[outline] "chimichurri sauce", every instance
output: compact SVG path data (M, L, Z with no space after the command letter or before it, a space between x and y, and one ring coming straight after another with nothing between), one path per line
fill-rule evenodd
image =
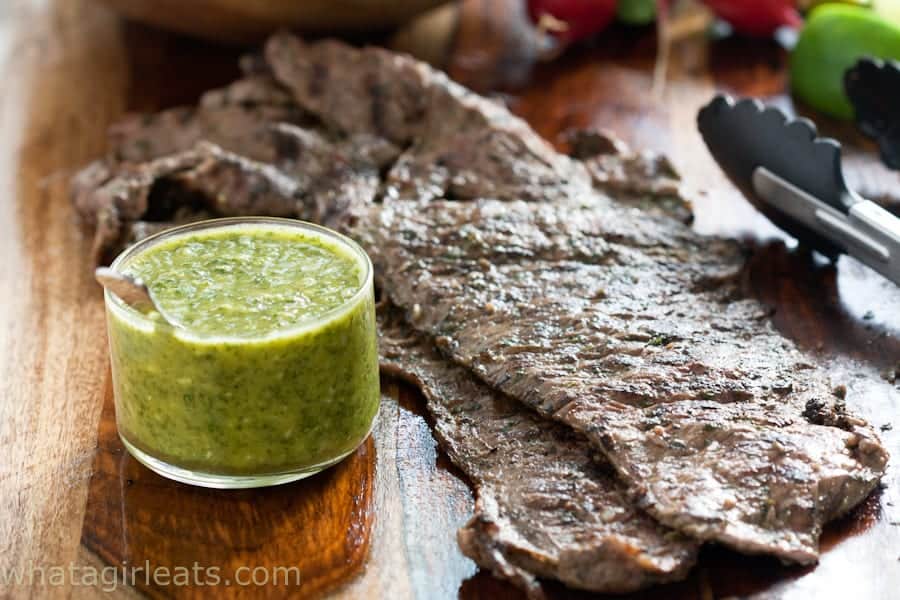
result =
M214 474L249 475L318 469L351 452L367 436L378 408L379 390L373 297L366 262L338 240L300 227L255 224L204 229L162 240L125 261L120 270L144 279L164 313L184 329L172 329L121 304L109 303L108 320L119 432L127 442L148 455L181 468Z
M301 321L314 319L341 305L353 296L362 284L363 267L355 257L320 238L299 234L283 229L226 230L209 233L184 240L176 239L158 246L138 256L126 266L125 272L146 281L167 315L192 331L203 334L250 336L263 335L291 327Z

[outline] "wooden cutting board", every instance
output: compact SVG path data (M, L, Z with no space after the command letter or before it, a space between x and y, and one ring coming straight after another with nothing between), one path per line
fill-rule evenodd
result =
M205 597L520 598L518 590L480 571L457 551L455 531L471 513L473 498L465 481L436 446L418 394L392 381L383 381L385 399L374 436L344 463L308 481L260 491L220 492L187 487L157 477L128 457L115 436L101 295L87 268L88 243L69 206L66 183L73 170L104 152L106 126L126 111L149 111L193 101L201 91L235 78L237 50L209 45L123 23L91 0L8 0L0 5L0 192L0 284L3 296L0 326L0 574L0 597L95 597L114 587L116 596ZM572 127L598 126L611 129L636 146L668 153L681 171L695 204L699 231L748 237L756 248L747 272L747 288L773 307L776 326L848 381L850 404L879 427L895 457L900 454L900 406L900 389L880 375L900 366L900 290L847 259L835 269L786 248L777 232L726 182L706 152L693 124L696 111L718 89L765 96L788 110L784 52L770 41L688 39L671 46L667 76L654 82L655 41L652 30L617 30L551 64L534 64L516 0L467 0L460 9L444 64L453 77L484 93L496 92L550 141L564 148L564 132ZM852 514L827 528L821 564L802 569L709 547L687 582L650 591L643 598L709 598L734 596L802 598L897 598L900 592L900 480L893 464L883 486ZM878 165L873 149L849 128L817 118L827 132L844 140L848 178L864 194L900 203L900 177ZM175 573L196 563L200 568L217 567L220 586L177 585ZM110 583L108 568L155 568L157 582L137 570L129 587ZM554 587L552 597L574 597L566 589ZM239 585L255 574L260 585Z

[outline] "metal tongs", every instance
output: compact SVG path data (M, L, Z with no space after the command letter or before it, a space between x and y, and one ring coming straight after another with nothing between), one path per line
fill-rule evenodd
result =
M847 187L841 168L840 144L832 139L817 137L815 125L806 118L789 119L780 109L765 106L756 99L735 100L720 94L698 113L698 127L714 158L732 181L773 223L805 244L834 260L842 253L851 255L900 286L900 219ZM878 106L869 102L864 119L880 126L866 131L861 117L860 124L864 132L877 136L883 155L889 155L891 144L896 142L897 127L889 124L888 115L877 113ZM861 63L847 73L848 88L852 77L858 77ZM892 68L899 76L900 69ZM881 69L877 76L885 76ZM859 106L851 93L851 100Z

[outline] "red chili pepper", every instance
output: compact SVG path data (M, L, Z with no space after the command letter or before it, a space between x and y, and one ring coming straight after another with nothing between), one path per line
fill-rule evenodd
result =
M796 28L802 27L803 20L793 0L702 0L717 16L730 24L736 31L747 35L760 36L771 36L781 25Z
M589 37L605 28L615 17L617 4L617 0L528 0L527 5L529 15L531 19L537 26L551 35L564 45Z

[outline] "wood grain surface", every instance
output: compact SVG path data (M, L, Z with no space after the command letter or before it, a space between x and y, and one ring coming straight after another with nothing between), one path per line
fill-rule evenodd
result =
M103 152L106 126L127 111L149 111L195 100L200 92L235 77L238 49L211 45L121 22L95 0L7 0L0 4L0 193L0 284L4 293L0 325L0 576L19 575L23 583L0 583L0 597L100 597L110 585L81 578L85 570L117 566L217 566L225 578L238 567L298 566L299 584L215 587L216 597L469 598L520 598L519 591L483 572L458 552L454 533L472 511L472 497L465 481L437 448L417 393L385 379L385 398L373 438L341 465L309 480L258 492L214 492L173 483L153 475L123 453L114 432L101 295L87 268L88 244L69 206L66 182L74 169ZM673 44L664 85L653 77L657 48L652 29L617 29L549 64L538 63L516 0L466 0L447 32L445 66L454 78L484 93L495 94L561 149L570 127L596 126L613 130L634 146L666 152L684 175L684 186L694 201L699 231L743 237L754 250L745 276L748 290L773 307L775 325L849 384L848 402L878 427L894 456L900 457L900 389L887 379L900 365L900 290L846 257L834 267L796 250L733 189L707 154L693 123L697 109L718 89L763 96L787 110L806 114L786 96L786 53L772 41L692 37ZM647 598L897 598L900 594L900 474L892 463L883 488L825 533L822 561L816 568L790 567L709 547L689 580L641 595ZM900 177L879 165L874 149L849 128L811 114L825 131L844 142L846 176L863 193L900 207ZM134 587L117 587L114 596L209 597L212 589L141 582ZM588 597L554 586L553 598ZM61 581L49 580L54 567L71 573Z

